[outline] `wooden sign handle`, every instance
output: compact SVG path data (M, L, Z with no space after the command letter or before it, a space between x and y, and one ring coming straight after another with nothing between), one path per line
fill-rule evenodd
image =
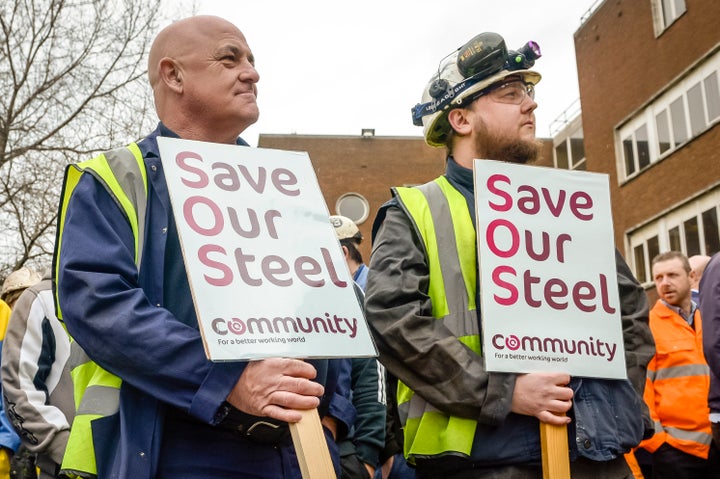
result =
M303 479L337 479L317 409L300 411L303 416L300 422L289 424L292 438L298 459Z
M540 436L541 442L543 479L570 479L569 451L568 447L567 430L567 425L556 426L541 422L540 425Z

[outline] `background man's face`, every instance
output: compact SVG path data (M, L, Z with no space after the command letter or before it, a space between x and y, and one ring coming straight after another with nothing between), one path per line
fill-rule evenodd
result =
M469 107L473 110L473 129L475 133L476 149L481 158L518 163L530 162L536 159L540 147L535 137L535 118L534 111L537 106L536 102L528 97L520 104L499 103L487 96L482 96Z
M186 77L186 101L191 109L196 113L198 119L223 127L227 124L232 125L240 125L237 130L242 131L258 119L258 107L256 102L258 74L254 67L252 53L241 32L228 24L227 30L214 33L209 31L202 39L202 43L183 59Z
M653 277L656 287L659 296L670 305L677 306L681 306L684 302L690 298L691 283L689 273L685 271L682 260L675 258L669 260L656 263L653 267Z

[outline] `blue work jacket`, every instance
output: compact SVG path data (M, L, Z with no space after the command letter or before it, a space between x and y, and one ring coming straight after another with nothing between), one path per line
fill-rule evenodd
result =
M217 412L244 369L246 362L211 362L206 357L194 309L163 303L169 295L191 305L188 282L182 267L168 267L164 258L173 233L170 201L156 140L157 136L178 137L160 123L156 130L138 143L145 162L148 184L148 193L144 250L139 271L134 262L134 238L128 220L103 186L91 175L83 174L68 205L59 260L59 275L56 279L63 317L72 336L99 365L122 379L119 413L93 422L94 443L104 446L96 452L99 477L136 478L152 478L157 470L165 412L169 404L205 423L215 425L221 420ZM311 361L318 371L317 381L325 385L325 392L334 391L337 373L335 361ZM323 416L330 398L322 397L319 412ZM238 144L247 145L240 138Z

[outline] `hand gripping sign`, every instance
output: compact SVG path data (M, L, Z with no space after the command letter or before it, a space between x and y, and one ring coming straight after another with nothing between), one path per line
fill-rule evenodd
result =
M485 160L475 160L474 168L475 180L478 254L480 267L483 349L486 366L489 371L524 373L547 371L565 372L575 376L626 379L625 360L617 282L608 175L528 166ZM552 426L542 425L544 460L549 446L555 458L568 462L565 426L549 436ZM555 439L563 443L564 448L558 448Z
M329 219L329 214L307 153L262 149L160 137L158 143L206 355L213 361L253 360L272 357L327 358L376 356L376 352L346 264ZM310 431L309 440L324 445L324 454L320 451L320 469L330 464L322 433L305 428L309 421L319 420L316 410L300 427L292 428L293 438L299 440L304 430ZM305 451L301 460L310 470L318 460L311 444L296 444L298 451ZM324 471L312 476L323 477Z

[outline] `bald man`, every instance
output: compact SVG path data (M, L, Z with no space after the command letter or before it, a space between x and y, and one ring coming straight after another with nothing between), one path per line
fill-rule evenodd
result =
M691 269L690 275L691 285L691 299L698 305L700 304L699 289L699 285L704 272L711 258L706 255L694 255L688 258Z
M88 381L62 466L63 470L119 478L300 478L298 463L288 432L288 423L300 421L302 410L317 408L323 416L335 385L338 365L333 361L304 361L291 359L214 363L206 360L157 145L160 136L248 146L238 135L258 119L257 88L259 77L251 50L242 32L232 23L214 16L196 16L173 23L159 33L149 52L149 78L160 123L150 135L129 147L111 151L87 164L77 183L66 182L64 201L68 202L60 221L55 276L59 309L73 338L96 364L80 363L73 371L77 378ZM129 219L136 215L145 226L144 241L139 241ZM332 440L328 441L337 468L338 461ZM133 169L145 169L146 185L141 184L143 176ZM119 207L125 194L132 206ZM141 192L147 187L147 199L137 199ZM120 189L106 186L117 180ZM134 256L143 257L138 268Z

